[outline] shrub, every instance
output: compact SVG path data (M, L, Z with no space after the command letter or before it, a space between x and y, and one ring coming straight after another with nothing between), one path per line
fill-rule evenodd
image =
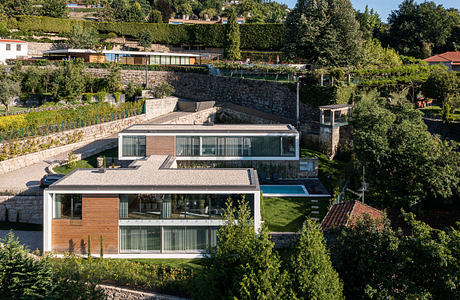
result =
M156 87L155 92L155 97L160 98L165 98L172 95L175 91L175 90L173 87L173 86L166 82L162 82Z
M127 23L95 22L67 19L33 16L18 16L16 27L23 31L28 31L33 30L37 31L64 34L70 32L71 28L79 23L83 28L94 28L101 33L108 33L113 32L120 36L138 37L141 32L148 31L152 34L153 39L152 43L175 44L173 45L188 44L192 44L201 45L209 47L223 47L225 43L225 24L207 24L179 25L159 23ZM281 49L285 28L283 24L240 24L241 40L241 48L246 49L271 50L277 50Z

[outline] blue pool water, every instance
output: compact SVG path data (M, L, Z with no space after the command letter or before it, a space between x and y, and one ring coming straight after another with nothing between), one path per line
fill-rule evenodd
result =
M283 197L295 197L308 196L308 193L303 185L261 185L260 187L262 191L264 196Z

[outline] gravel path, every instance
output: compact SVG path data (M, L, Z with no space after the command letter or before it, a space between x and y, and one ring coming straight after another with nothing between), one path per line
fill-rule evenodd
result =
M40 250L40 253L43 249L43 232L41 231L13 231L14 235L19 238L19 241L33 251L36 249ZM9 232L8 230L0 230L0 238L3 239Z

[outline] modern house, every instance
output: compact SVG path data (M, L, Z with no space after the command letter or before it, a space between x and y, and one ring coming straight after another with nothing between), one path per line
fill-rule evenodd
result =
M216 233L219 226L223 225L222 213L226 206L227 199L231 198L235 202L244 197L251 209L256 230L261 227L260 207L260 188L256 172L252 168L230 169L186 169L176 168L176 159L169 155L153 155L134 161L128 168L98 169L77 169L55 183L44 191L44 250L60 253L71 252L87 254L88 236L91 235L93 249L100 249L100 235L103 240L104 254L109 257L165 257L188 258L201 256L207 246L215 246L217 240Z
M237 160L246 161L262 160L271 161L299 161L299 133L292 125L257 125L253 124L209 125L174 125L148 124L146 125L133 125L119 133L119 160L126 160L140 159L152 155L174 155L178 161L233 161Z
M429 63L429 65L433 65L438 64L447 66L449 70L458 71L460 71L460 51L455 51L457 52L447 52L437 55L425 59L423 60Z
M100 63L113 62L121 64L138 65L189 65L200 64L202 55L197 54L179 53L148 52L134 51L127 51L109 50L97 51L89 49L55 49L46 51L43 53L48 59L55 60L72 59L81 58L86 62Z
M24 41L18 40L4 39L0 39L0 64L4 64L5 63L7 59L12 59L27 58L28 54L28 43Z

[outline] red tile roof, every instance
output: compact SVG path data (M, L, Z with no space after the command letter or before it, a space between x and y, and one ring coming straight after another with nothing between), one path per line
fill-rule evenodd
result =
M332 206L326 215L322 222L320 226L322 230L333 229L331 228L346 226L344 227L354 226L359 218L364 216L365 214L369 215L371 219L377 219L383 217L383 212L370 206L358 201L352 201L348 202L345 202Z
M13 43L26 43L25 41L17 40L4 39L0 39L0 42Z
M437 55L424 59L424 61L431 62L460 62L460 51L456 51L458 52L446 52L442 54Z

